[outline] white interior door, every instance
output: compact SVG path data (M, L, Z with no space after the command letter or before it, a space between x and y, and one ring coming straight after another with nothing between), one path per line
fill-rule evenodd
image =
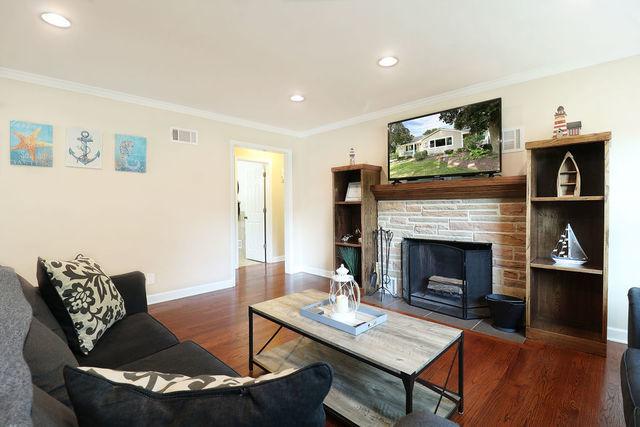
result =
M265 254L265 176L266 172L264 163L245 161L238 160L237 164L238 192L238 199L240 203L240 211L244 214L245 222L245 255L247 259L266 263Z

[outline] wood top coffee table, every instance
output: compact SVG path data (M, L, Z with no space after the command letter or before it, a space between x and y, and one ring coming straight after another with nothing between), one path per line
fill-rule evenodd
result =
M457 409L461 414L463 410L463 331L457 329L378 308L389 316L387 321L358 336L354 336L302 316L299 311L303 306L328 298L328 294L315 290L307 290L249 306L249 366L251 371L255 365L270 372L321 361L329 363L334 368L334 378L331 390L324 402L326 408L342 420L355 425L390 425L402 416L415 410L430 411L447 418ZM457 357L453 357L444 385L437 385L417 377L454 345ZM271 320L280 327L254 356L253 328L253 314ZM302 336L272 348L267 348L283 327ZM446 389L456 358L458 362L458 393Z

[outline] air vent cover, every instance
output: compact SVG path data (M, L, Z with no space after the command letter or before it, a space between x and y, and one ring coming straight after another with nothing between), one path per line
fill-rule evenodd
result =
M509 129L503 129L502 134L502 143L503 153L522 151L524 149L523 138L523 132L521 128L513 128Z
M172 127L170 129L170 137L172 142L177 143L197 145L198 141L198 133L196 130L192 130Z

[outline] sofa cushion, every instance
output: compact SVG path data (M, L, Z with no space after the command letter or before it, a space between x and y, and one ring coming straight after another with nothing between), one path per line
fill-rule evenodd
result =
M33 399L31 413L31 418L34 426L41 427L74 427L78 425L74 412L68 407L64 405L41 389L33 384Z
M621 361L621 366L620 371L623 403L624 415L627 426L640 426L640 349L628 348L623 354Z
M24 345L23 354L31 372L32 382L41 389L66 405L71 406L64 382L63 369L65 365L76 367L78 364L73 354L65 342L37 319L33 317L31 321L31 325Z
M211 375L218 375L239 376L236 372L214 356L194 342L190 341L186 341L136 361L118 367L119 370L130 371L154 371L191 376L206 374Z
M76 358L81 366L91 366L109 368L116 368L123 365L148 356L172 346L178 344L178 339L165 327L148 313L138 313L126 317L112 326L100 339L93 350L87 355L75 353Z
M57 294L69 316L57 320L62 321L72 320L73 333L67 336L69 342L77 341L77 346L83 354L88 354L104 333L116 322L126 316L124 300L108 275L105 274L99 264L93 259L80 254L74 260L68 261L39 259L45 268L49 279L45 286L53 286ZM46 302L53 293L43 294Z
M32 308L33 313L33 317L37 318L39 321L51 330L65 342L68 342L65 333L47 305L42 296L38 287L35 287L20 275L17 276L20 282L24 296Z
M32 396L31 377L28 366L25 361L22 352L32 317L32 309L23 296L19 281L13 269L6 267L0 266L0 422L0 426L11 425L27 425L30 421L30 409Z
M128 376L143 387L124 383L130 381L123 372L109 371L115 375L105 375L118 381L103 377L104 371L98 374L73 368L65 368L65 380L80 424L96 426L127 425L134 420L136 425L169 425L178 417L181 425L284 426L324 426L325 418L322 403L331 386L332 372L328 364L318 363L300 369L284 377L259 381L252 379L227 379L216 378L215 388L199 390L212 379L206 378L181 384L174 384L180 391L164 393L149 390L163 390L180 379L173 374L135 373ZM224 385L225 381L234 385Z

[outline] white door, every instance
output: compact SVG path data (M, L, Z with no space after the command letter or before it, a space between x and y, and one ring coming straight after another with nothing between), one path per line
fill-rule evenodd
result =
M240 203L240 211L244 213L245 223L245 247L246 258L256 261L265 262L265 181L265 176L266 172L264 163L245 161L238 160L237 165L238 191L238 199Z

